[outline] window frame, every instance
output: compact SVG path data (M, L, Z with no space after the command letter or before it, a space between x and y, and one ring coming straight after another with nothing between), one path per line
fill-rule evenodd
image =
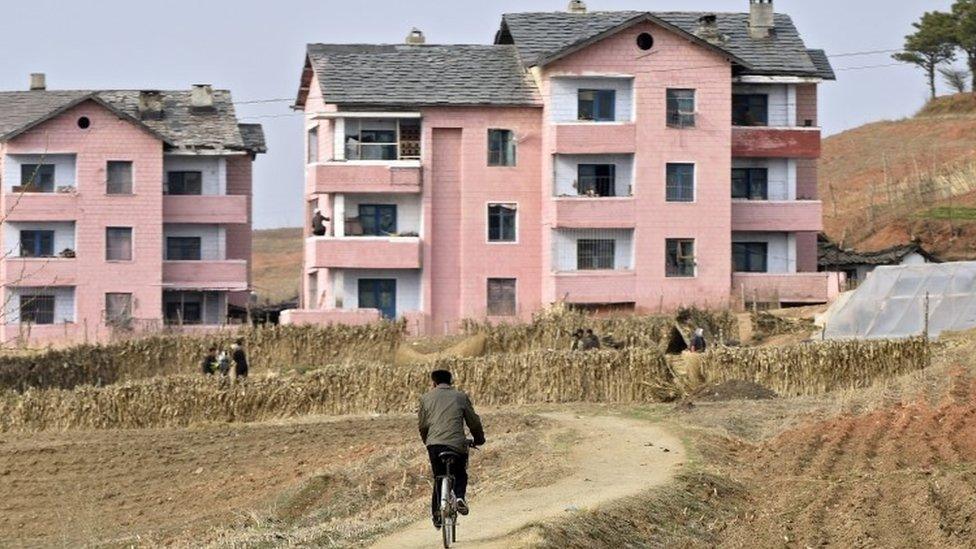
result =
M748 93L733 93L732 100L732 125L736 127L769 127L769 93L760 93L750 92ZM752 121L748 119L740 117L750 115L756 106L751 103L751 101L761 97L762 101L763 116L756 120ZM750 102L744 111L741 110L742 106L736 102L745 99Z
M316 164L319 160L319 126L315 125L307 130L306 155L306 164Z
M577 88L577 122L598 122L596 123L616 122L616 97L617 89L608 88ZM584 101L592 103L591 110L592 118L583 118L583 107ZM601 107L608 107L610 112L604 116L601 116ZM593 98L589 100L584 100L582 96L586 93L593 93Z
M486 204L486 241L490 244L517 244L519 240L519 206L517 202L509 202L493 201ZM493 217L492 208L502 208L503 213L506 208L513 211L512 230L512 239L504 239L504 225L500 224L498 228L499 234L498 238L492 238L492 223ZM499 216L499 223L502 222L500 213Z
M199 170L174 170L166 172L166 185L164 195L173 196L203 196L203 172ZM185 192L187 185L186 176L190 174L196 174L198 177L199 192ZM182 192L173 192L174 186L174 176L179 176L180 181L179 183L182 187Z
M576 241L576 271L611 271L616 270L616 239L612 238L578 238ZM607 244L609 242L609 267L603 266L606 263L600 260L604 259L596 252L605 251L597 249L598 246ZM584 265L583 250L583 245L591 245L593 248L590 258L589 265Z
M206 292L202 291L184 291L172 292L180 295L180 300L177 302L166 300L166 296L163 297L163 320L165 325L203 325L205 317L205 312ZM184 314L188 305L193 305L197 307L197 320L187 320ZM199 301L193 301L187 302L186 297L188 293L199 298ZM173 305L179 314L176 318L171 318L170 310Z
M30 294L19 296L18 305L19 324L46 325L52 325L56 323L57 315L57 296L53 294ZM46 317L39 321L38 316L37 303L50 303L49 320ZM39 311L43 314L47 315L49 311ZM30 320L25 320L25 316L31 316ZM30 307L25 306L30 304Z
M492 317L510 317L517 316L518 312L518 283L517 278L511 277L490 277L486 279L486 315ZM505 303L501 303L497 300L493 302L492 298L493 290L493 283L496 284L495 291L511 292L511 304ZM511 289L503 288L499 290L498 283L511 283ZM507 298L508 294L501 297Z
M488 128L487 149L488 149L487 166L492 167L517 167L517 142L514 131L510 129ZM502 136L500 142L497 136Z
M360 225L363 231L361 236L389 236L397 234L399 229L398 208L396 204L378 204L368 203L358 205L358 216ZM381 231L380 228L383 210L392 210L392 219L393 231ZM367 232L367 225L363 221L367 218L371 218L378 223L375 231ZM374 212L371 216L364 215L364 209L373 208Z
M769 243L764 241L741 241L739 242L732 242L732 268L734 273L769 273ZM749 251L748 247L754 246L761 246L763 253L761 254L762 260L761 270L752 268L752 258L758 256L754 251ZM737 248L741 249L746 246L744 258L748 264L746 270L740 270L738 265L737 256L742 254L737 254Z
M115 196L129 196L135 194L135 171L134 162L130 160L106 160L106 167L105 194ZM120 184L128 186L127 190L119 191L113 191L111 174L113 173L111 169L113 165L117 165L128 166L128 181Z
M769 201L769 169L764 167L744 167L742 168L732 168L731 191L731 199L736 200L763 201ZM737 195L736 190L736 177L737 173L745 173L745 195ZM764 175L761 182L754 181L754 175L761 172ZM761 184L761 193L753 193L757 184Z
M693 278L697 277L697 269L696 240L693 238L667 238L665 241L665 278ZM691 244L690 263L686 260L689 256L682 247Z
M19 231L19 241L20 253L18 257L25 258L52 258L56 256L55 245L56 231L48 229L25 229ZM31 236L33 241L31 253L25 254L25 236ZM38 251L39 248L44 248L44 237L49 238L50 254L44 254L42 249Z
M130 226L107 226L105 230L105 260L108 262L130 262L134 260L134 229ZM110 240L112 231L127 231L128 239L128 258L114 258L110 257Z
M166 252L165 261L203 261L203 255L202 251L203 237L190 235L191 236L166 236L165 239ZM193 247L185 247L188 242L194 242L196 254L189 254L197 257L183 257L183 252L188 250L193 251ZM178 257L173 257L171 250L179 250Z
M133 294L130 292L105 292L105 303L104 318L107 325L114 326L126 326L132 321L133 303ZM112 315L110 309L112 298L124 296L126 300L124 311L117 315Z
M598 197L602 198L611 197L616 197L616 163L579 163L577 166L577 173L576 188L578 196L589 197ZM584 178L593 178L592 184L594 191L593 195L586 194L584 187L589 187L584 182ZM598 175L598 168L608 168L609 175ZM609 194L602 194L599 192L601 183L607 185L606 189ZM583 174L584 169L591 169L594 173L590 175ZM601 182L600 178L606 178L606 180Z
M695 162L674 161L665 163L665 202L670 203L695 203L697 199L697 166ZM691 191L691 195L690 199L683 199L680 194L673 199L671 195L672 186L671 177L671 171L672 167L687 167L691 166L691 180L690 185ZM680 190L680 187L673 187L675 188Z
M696 89L690 88L668 88L666 91L666 126L673 129L692 129L696 127L697 96ZM691 109L690 113L682 111L681 107L682 101L688 101L688 97L679 97L678 94L684 92L690 92Z
M20 186L35 190L28 190L24 192L54 193L57 190L56 179L57 170L55 164L37 163L20 164L21 170ZM49 184L44 182L45 176L49 176L50 180ZM36 171L36 181L30 181L35 178Z

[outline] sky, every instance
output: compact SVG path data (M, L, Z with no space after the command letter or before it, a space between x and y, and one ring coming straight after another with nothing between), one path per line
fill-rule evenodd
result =
M0 67L0 90L26 90L29 72L46 72L49 89L186 89L195 83L208 83L231 90L236 101L291 99L296 96L306 43L400 43L412 26L424 30L428 43L491 43L503 12L565 10L568 0L372 0L356 2L329 0L201 0L100 0L89 2L35 0L5 4L0 24L0 51L6 52ZM825 48L830 55L898 49L923 10L947 9L952 0L775 0L776 11L791 14L809 48ZM877 66L893 63L888 53L833 57L839 80L821 86L821 120L826 136L875 120L908 117L922 106L928 93L923 72L910 66ZM302 222L303 139L301 117L289 110L290 100L238 105L238 116L244 121L264 124L270 152L257 158L254 176L254 219L256 228L299 226ZM586 0L590 10L705 11L748 11L748 0Z

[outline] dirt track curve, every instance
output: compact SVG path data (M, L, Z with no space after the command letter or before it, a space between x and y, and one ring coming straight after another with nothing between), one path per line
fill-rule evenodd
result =
M459 521L457 547L509 547L519 544L522 529L530 524L558 517L574 510L582 510L637 493L668 481L679 464L685 460L685 451L679 439L658 426L642 421L610 416L588 417L567 414L546 414L548 418L558 421L573 429L580 439L570 454L572 473L555 484L482 498L470 497L471 514ZM376 542L375 548L410 548L437 547L440 542L440 536L428 519L414 524ZM471 482L476 487L477 478Z

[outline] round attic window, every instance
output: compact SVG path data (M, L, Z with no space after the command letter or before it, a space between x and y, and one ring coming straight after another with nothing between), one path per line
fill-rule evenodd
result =
M639 49L644 50L649 50L653 47L654 43L654 39L652 35L648 33L644 32L639 34L636 39L636 43Z
M87 129L91 126L91 122L89 118L84 116L81 116L77 121L77 126L81 129Z

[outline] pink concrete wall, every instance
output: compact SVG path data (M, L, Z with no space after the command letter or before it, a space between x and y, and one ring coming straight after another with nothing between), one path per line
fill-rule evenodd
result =
M670 307L694 304L705 306L726 303L728 298L731 258L731 202L729 190L731 163L731 69L727 60L651 23L643 23L606 38L547 67L542 79L542 94L549 104L549 79L554 76L577 75L629 75L634 77L635 177L634 193L636 216L635 245L635 295L630 301L636 301L638 310L656 310L659 306ZM665 278L665 242L666 238L695 238L699 272L694 279ZM665 177L667 162L695 162L697 167L695 203L666 203L665 198ZM666 126L666 92L668 88L696 88L697 127L692 129L671 129ZM551 159L543 166L544 182L540 191L546 203L543 224L548 225L554 222ZM547 108L546 119L547 152L570 147L566 142L569 132L550 123ZM650 32L655 38L654 54L648 55L636 47L635 40L640 32ZM585 149L588 138L585 125L572 125L580 150ZM551 301L558 298L556 285L551 274L542 301ZM548 239L543 245L547 271L552 270ZM632 144L628 138L620 140L618 152L626 152ZM606 132L597 125L590 128L595 136ZM609 288L607 297L616 297Z
M829 301L828 290L828 281L832 279L827 273L812 272L808 273L784 274L750 273L734 273L732 277L732 294L740 298L744 291L746 301L758 300L763 301L776 298L781 302L808 303L823 303Z
M739 231L777 232L784 231L792 232L805 231L819 232L822 228L822 205L820 201L759 201L737 200L732 203L732 231Z
M165 195L163 199L163 217L165 223L210 223L243 226L242 220L248 219L250 215L249 197L244 195L231 196L209 195ZM250 253L245 253L246 245L234 238L243 232L239 227L228 227L228 254L234 254L249 257Z
M420 238L410 237L350 237L338 238L313 236L308 239L305 246L306 254L306 265L312 268L350 268L373 269L417 269L421 267L421 259L422 247Z
M818 159L796 159L797 181L797 187L796 191L798 199L813 200L819 198L818 187Z
M811 121L811 126L818 126L818 86L815 84L801 84L796 86L797 114L797 125L805 126L807 120Z
M797 232L795 236L796 240L796 264L798 272L816 272L818 269L818 245L817 241L818 231L811 231L809 232Z
M226 259L231 260L246 260L246 284L249 288L252 283L251 263L252 249L252 209L253 191L252 187L253 159L249 154L227 157L227 194L236 197L246 197L246 216L235 223L226 225ZM248 303L250 296L250 291L233 292L228 295L228 303L240 307L245 307Z
M421 169L417 167L406 167L375 165L363 165L334 163L332 164L321 164L309 167L309 176L314 180L306 186L316 193L420 193L421 177Z

